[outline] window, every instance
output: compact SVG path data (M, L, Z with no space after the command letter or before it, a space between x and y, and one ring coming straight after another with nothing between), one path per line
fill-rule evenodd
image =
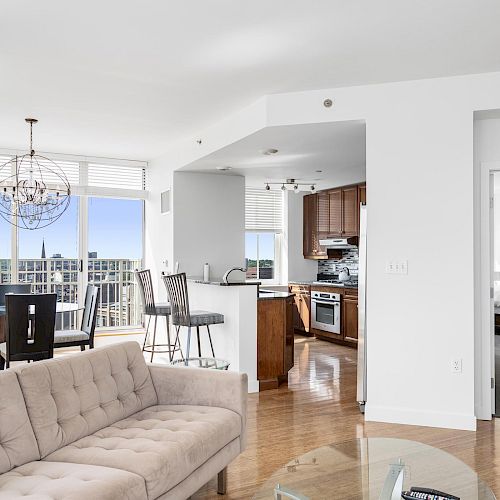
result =
M141 321L140 306L140 298L135 281L134 269L141 269L143 225L143 200L103 198L89 198L88 219L88 282L100 287L97 322L97 327L114 327L140 325Z
M268 191L258 188L247 187L245 201L245 226L246 230L245 253L248 279L267 280L280 283L281 244L283 235L283 191Z
M16 232L8 222L0 218L0 283L9 281L31 283L35 292L56 292L60 302L77 302L83 305L87 283L96 283L101 289L97 321L98 327L126 327L140 325L142 319L139 304L139 295L133 270L142 267L143 247L143 208L145 196L145 163L130 161L104 161L72 156L58 156L53 158L64 171L71 185L71 202L66 212L54 223L44 228L32 231L20 229ZM75 313L65 313L58 316L57 328L77 328L78 321ZM5 162L9 157L0 157Z

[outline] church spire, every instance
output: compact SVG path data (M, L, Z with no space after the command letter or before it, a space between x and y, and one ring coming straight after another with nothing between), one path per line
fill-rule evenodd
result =
M41 258L44 259L46 258L46 254L45 249L44 238L42 241L42 245Z

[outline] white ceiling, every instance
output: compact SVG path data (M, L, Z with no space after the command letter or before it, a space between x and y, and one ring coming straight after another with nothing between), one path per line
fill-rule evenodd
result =
M23 118L30 115L40 118L35 137L37 149L70 153L148 159L163 153L168 145L183 136L190 135L266 94L302 90L492 71L500 70L500 2L496 0L435 0L426 2L411 0L256 0L246 1L224 0L118 0L70 2L66 0L16 1L2 2L0 21L0 147L26 147L26 129Z
M231 167L230 174L246 176L248 184L261 184L266 181L279 182L289 178L308 183L317 182L319 188L331 187L353 183L365 180L366 152L366 128L363 120L314 124L268 127L257 132L185 166L182 170L204 172L218 172L217 167ZM262 153L271 148L279 150L276 154L266 155Z

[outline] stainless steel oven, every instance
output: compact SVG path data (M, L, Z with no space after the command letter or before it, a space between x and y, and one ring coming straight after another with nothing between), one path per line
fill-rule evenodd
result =
M312 327L318 329L341 335L341 325L340 294L336 293L321 292L317 291L312 291L311 296L311 306Z

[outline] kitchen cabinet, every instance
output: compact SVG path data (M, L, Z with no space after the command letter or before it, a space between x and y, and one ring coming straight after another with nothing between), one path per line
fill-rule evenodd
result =
M359 214L358 191L358 187L356 186L341 189L342 197L341 207L342 229L341 233L342 237L359 236Z
M329 205L328 213L329 225L328 232L328 236L342 237L342 189L337 189L328 191Z
M360 201L366 202L366 184L361 184L341 187L304 196L303 227L303 254L305 259L328 259L328 251L319 245L319 240L329 238L343 238L359 236L359 205Z
M327 251L319 245L319 239L326 235L320 235L318 228L318 210L319 206L318 193L304 196L303 201L303 256L307 259L327 259ZM322 211L325 210L324 199L321 200Z
M305 335L309 335L310 327L310 307L311 303L310 294L310 287L306 285L299 285L291 284L289 287L289 291L294 294L293 313L293 327L295 332Z
M280 384L288 382L288 371L293 367L294 359L293 296L281 299L265 299L257 301L257 375L260 391L277 388Z
M341 303L341 312L343 331L343 337L346 342L355 343L357 344L358 338L358 301L357 297L354 298L346 296Z
M366 184L362 184L358 186L358 198L359 203L367 204L366 203Z

